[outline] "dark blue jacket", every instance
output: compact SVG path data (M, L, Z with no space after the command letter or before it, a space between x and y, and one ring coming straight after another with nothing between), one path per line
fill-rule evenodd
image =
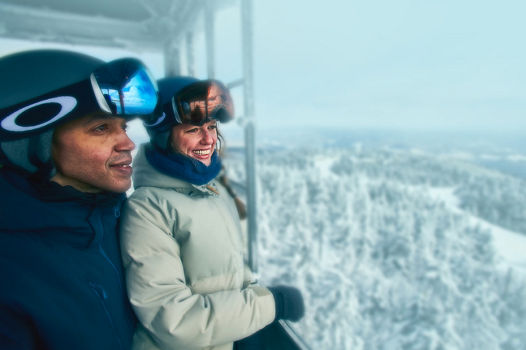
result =
M117 222L124 195L110 194L90 194L79 192L68 186L64 187L52 182L38 185L19 176L10 170L2 168L0 175L0 349L59 349L78 350L129 349L135 326L135 319L127 298L117 237Z

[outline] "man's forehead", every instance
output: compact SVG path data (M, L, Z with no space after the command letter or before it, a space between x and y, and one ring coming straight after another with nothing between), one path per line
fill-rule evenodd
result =
M94 114L90 114L67 121L57 126L54 133L60 132L64 132L68 130L72 131L73 130L87 127L95 123L100 122L116 122L125 125L127 121L124 118L100 113L96 113Z
M95 113L93 114L86 115L84 116L76 119L78 124L89 124L94 122L103 121L109 121L113 122L113 121L125 123L127 122L127 120L119 116L115 116L101 113Z

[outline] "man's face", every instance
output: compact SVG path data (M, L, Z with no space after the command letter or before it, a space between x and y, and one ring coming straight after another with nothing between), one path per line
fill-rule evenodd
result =
M126 134L126 122L123 118L89 115L65 123L56 129L53 136L52 153L57 170L57 174L51 179L63 186L69 185L80 191L93 193L102 191L123 192L130 188L132 171L131 164L132 159L131 152L136 146Z

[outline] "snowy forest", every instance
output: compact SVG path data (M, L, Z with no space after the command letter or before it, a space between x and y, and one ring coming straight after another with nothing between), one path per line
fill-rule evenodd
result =
M412 148L366 147L359 143L329 147L261 147L257 158L259 270L264 285L291 284L299 287L305 295L307 309L306 318L293 326L312 349L495 349L526 349L526 265L512 264L495 242L499 237L510 236L526 241L526 180L454 156ZM234 153L228 160L229 175L236 180L244 177L243 163Z

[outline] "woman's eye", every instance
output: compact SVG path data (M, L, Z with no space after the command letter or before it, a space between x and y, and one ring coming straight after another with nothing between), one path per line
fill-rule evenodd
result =
M198 130L198 128L194 128L186 130L186 133L196 133Z
M214 130L217 129L217 125L215 123L214 125L210 125L209 128L210 130Z

